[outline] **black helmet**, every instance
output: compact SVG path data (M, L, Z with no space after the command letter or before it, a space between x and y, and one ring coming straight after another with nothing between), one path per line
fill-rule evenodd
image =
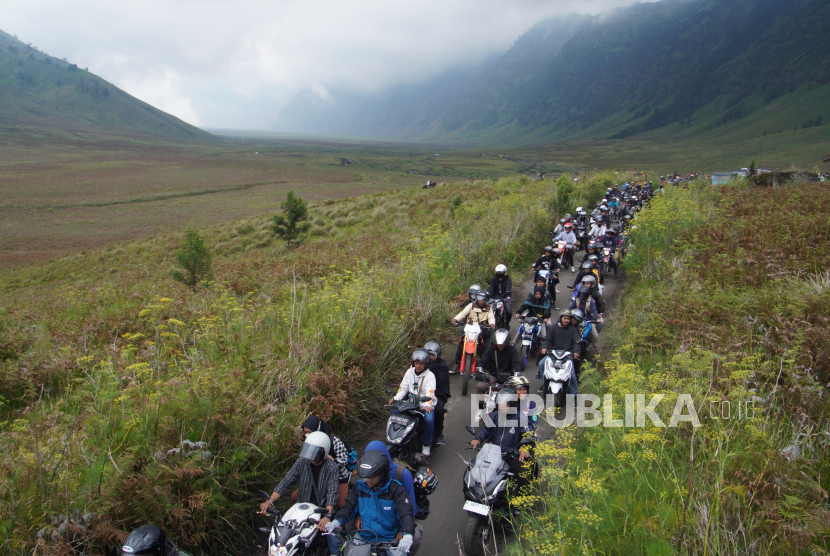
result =
M553 246L547 245L543 250L543 252L553 252L554 249Z
M596 249L597 247L597 246L596 242L592 241L588 243L587 248L588 249Z
M411 360L413 363L417 361L421 361L428 365L430 361L430 354L428 350L424 348L417 348L412 354Z
M375 450L369 450L361 457L357 465L357 474L359 479L366 479L379 476L382 478L388 476L390 466L388 457L382 452Z
M584 318L584 314L582 310L577 308L575 308L571 310L571 316L572 320L576 321L576 324L580 324L583 322Z
M493 343L498 346L502 346L507 344L509 340L509 330L502 328L497 330L496 330L493 336Z
M414 489L417 494L421 494L428 495L433 493L437 486L437 477L433 471L426 467L420 467L414 475L413 477Z
M144 525L130 533L122 546L122 556L145 555L164 556L166 551L166 537L163 531L158 527L154 525Z
M476 301L489 301L489 293L485 290L481 290L476 293L475 298Z
M555 248L552 250L552 254L557 256L561 254L561 250L557 248Z
M513 389L509 388L504 388L499 391L496 397L496 406L500 405L505 404L509 407L516 407L518 404L518 395Z
M437 359L441 354L441 348L440 344L436 341L429 341L424 345L424 349L426 349L430 355L435 355Z

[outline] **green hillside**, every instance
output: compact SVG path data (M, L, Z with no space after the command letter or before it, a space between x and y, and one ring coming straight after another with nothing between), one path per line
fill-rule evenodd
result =
M665 0L655 3L637 4L595 17L559 48L541 52L536 27L520 38L493 70L440 118L428 137L458 140L510 139L523 142L568 138L621 139L680 123L685 127L671 131L719 135L722 126L747 121L761 134L826 125L830 118L823 86L830 82L830 5L821 0L697 0L693 1Z
M38 51L0 30L0 132L15 132L49 129L49 134L98 133L156 136L172 139L210 141L215 140L212 135L133 97L97 76L64 60L60 60Z

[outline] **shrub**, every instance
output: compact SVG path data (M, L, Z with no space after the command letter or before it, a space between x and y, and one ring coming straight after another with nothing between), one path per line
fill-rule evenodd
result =
M184 243L180 249L176 250L175 255L176 260L183 270L175 269L170 274L173 279L190 287L195 291L198 283L210 275L211 267L211 255L207 249L204 240L195 228L188 228Z
M275 235L279 236L286 241L287 248L291 250L291 242L297 240L300 234L308 231L310 224L304 221L308 219L308 211L307 204L301 199L295 196L293 191L289 191L286 199L281 205L283 215L274 215L273 220L272 229Z

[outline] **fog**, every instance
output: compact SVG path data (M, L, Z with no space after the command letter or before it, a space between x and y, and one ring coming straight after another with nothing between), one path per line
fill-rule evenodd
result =
M207 128L244 129L269 129L280 109L300 91L312 91L325 100L332 88L375 92L396 84L424 81L455 65L478 63L491 54L506 51L517 37L542 18L565 13L595 13L632 3L628 0L469 0L405 2L401 0L373 1L294 0L221 2L216 0L143 0L139 2L5 0L1 28L49 54L83 66L131 94L190 123Z

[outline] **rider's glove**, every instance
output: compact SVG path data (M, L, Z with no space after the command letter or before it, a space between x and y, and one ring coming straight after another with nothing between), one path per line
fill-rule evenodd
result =
M412 546L414 540L412 534L405 534L399 542L397 548L400 552L401 551L408 553Z
M340 528L341 524L339 520L333 520L325 525L325 529L326 533L333 533L335 529Z

